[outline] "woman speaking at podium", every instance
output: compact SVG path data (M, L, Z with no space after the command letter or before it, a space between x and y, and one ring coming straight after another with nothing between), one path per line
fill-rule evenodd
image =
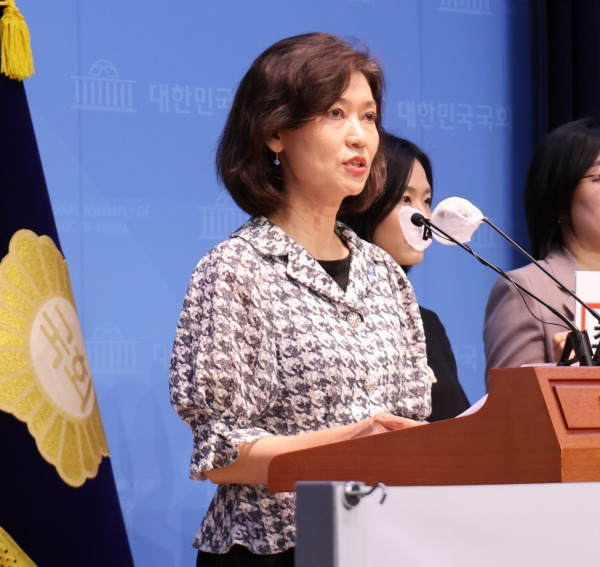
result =
M524 192L524 205L531 247L531 255L568 289L575 290L575 272L579 270L600 270L600 124L593 118L584 118L566 123L547 134L536 149L530 165ZM486 385L490 368L511 367L527 364L557 362L560 358L568 330L563 322L539 303L528 297L523 299L515 287L503 278L498 278L491 291L485 312L484 341L486 360ZM573 321L574 317L575 300L563 290L534 263L507 273L512 278Z
M194 442L190 471L192 479L209 479L219 485L193 544L198 550L197 566L293 566L295 499L292 493L269 493L267 484L269 460L281 453L416 426L430 415L430 384L421 319L413 290L403 271L391 257L336 221L340 207L350 211L365 210L381 192L385 177L385 160L378 151L384 78L379 64L371 58L365 46L356 46L326 33L312 33L281 40L258 56L240 83L217 149L217 173L238 206L250 215L250 221L201 259L193 273L179 319L172 356L170 388L172 406L191 428Z

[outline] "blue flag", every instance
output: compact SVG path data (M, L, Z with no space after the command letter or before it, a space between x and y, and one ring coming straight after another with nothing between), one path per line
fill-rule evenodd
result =
M23 84L0 73L0 556L17 558L13 564L46 567L133 567L133 561L115 485L108 448L71 288L66 262L63 258Z

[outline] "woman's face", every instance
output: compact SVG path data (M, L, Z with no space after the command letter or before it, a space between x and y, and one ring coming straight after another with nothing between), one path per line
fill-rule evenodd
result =
M373 242L386 251L401 265L408 266L420 263L423 259L423 252L416 250L406 242L399 220L400 208L407 205L419 210L429 219L431 215L432 190L427 179L424 168L419 161L415 160L413 164L412 171L405 191L400 200L387 216L381 221L374 231Z
M280 131L268 144L272 151L278 152L284 175L284 191L288 200L299 200L309 203L313 207L334 207L336 213L344 197L360 194L365 186L379 143L379 135L376 124L378 109L367 81L362 73L356 71L351 77L348 88L326 114L298 129Z
M577 257L579 252L600 254L600 153L594 165L588 170L575 189L571 201L571 219L570 226L564 231L563 236L567 247Z

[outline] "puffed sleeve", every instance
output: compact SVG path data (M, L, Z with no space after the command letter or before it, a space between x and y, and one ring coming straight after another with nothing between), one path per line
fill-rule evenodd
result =
M483 333L486 362L486 370L485 381L487 386L489 378L489 372L490 368L515 367L525 364L545 363L546 359L545 338L543 324L539 319L543 319L539 304L524 294L524 299L514 286L503 277L499 277L493 286L489 296L486 308ZM522 278L513 275L513 279L528 289L532 288L531 284Z
M230 465L237 457L240 444L258 439L269 434L265 429L256 426L257 417L269 406L276 394L276 354L268 328L271 320L265 308L257 283L260 279L260 261L249 252L243 253L223 246L215 249L200 261L192 276L179 318L171 360L170 383L171 405L193 431L194 447L191 460L190 477L203 480L205 471Z

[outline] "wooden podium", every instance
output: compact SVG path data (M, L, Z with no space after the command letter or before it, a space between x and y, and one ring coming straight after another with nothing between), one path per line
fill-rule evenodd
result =
M272 460L269 469L269 488L272 492L293 490L297 481L361 481L368 485L382 483L387 486L508 484L600 481L600 367L577 367L537 366L491 370L488 396L484 405L475 413L422 426L279 455Z

